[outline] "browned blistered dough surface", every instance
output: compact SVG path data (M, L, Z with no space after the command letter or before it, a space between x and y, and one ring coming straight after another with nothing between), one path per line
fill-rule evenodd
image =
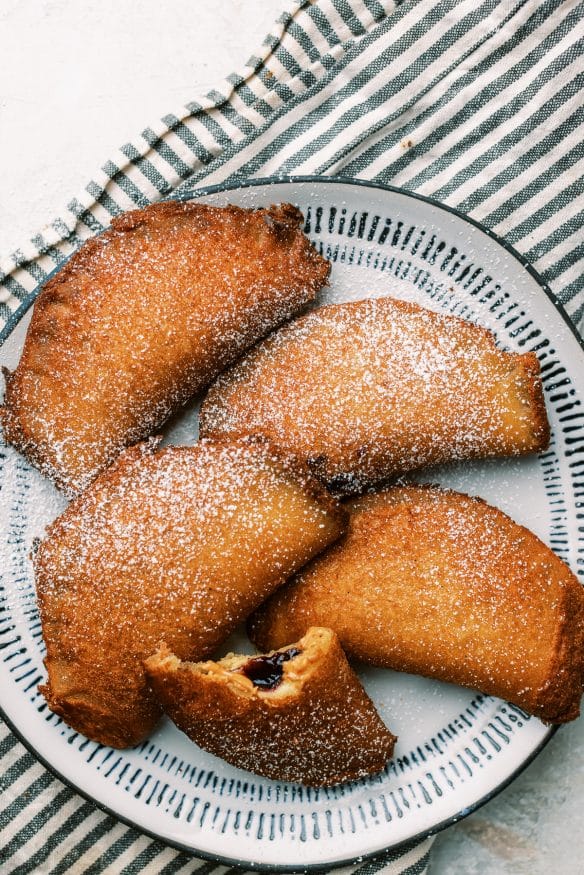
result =
M305 471L261 443L243 440L203 441L193 447L172 447L155 452L146 444L128 450L51 525L35 556L36 583L47 655L48 682L42 689L51 708L76 730L102 743L122 748L140 741L153 729L160 712L148 689L141 662L165 640L181 658L204 659L265 598L292 573L341 534L346 514Z
M328 276L329 266L314 250L300 230L301 213L289 204L251 211L232 206L220 208L194 203L166 202L119 216L105 233L87 242L42 290L36 303L20 363L8 380L2 419L5 438L70 494L80 491L126 447L154 433L185 401L202 390L244 350L311 301Z
M322 786L352 780L380 771L392 756L395 739L383 723L357 677L350 667L335 635L328 629L310 628L302 639L290 646L301 653L283 664L283 681L275 690L267 691L257 687L238 670L249 658L230 656L216 663L181 663L166 647L146 661L146 668L156 696L172 720L200 746L236 766L273 779Z
M280 329L219 378L209 392L201 411L201 432L204 436L254 430L307 459L314 473L334 491L341 493L359 492L364 487L426 465L458 459L521 454L538 451L548 446L549 432L536 355L532 353L518 354L499 350L491 332L453 316L434 313L416 305L387 297L323 307Z
M578 717L584 670L584 590L566 565L532 533L480 499L431 487L405 486L349 502L352 513L347 537L314 561L261 607L251 619L252 640L263 649L278 647L298 637L311 625L326 624L335 630L346 652L368 663L457 683L507 699L548 722L561 722Z

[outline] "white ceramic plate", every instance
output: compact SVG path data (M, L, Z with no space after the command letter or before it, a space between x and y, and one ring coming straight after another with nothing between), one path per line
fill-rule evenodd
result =
M399 738L394 759L379 777L320 791L268 781L234 768L197 748L171 724L164 721L147 742L127 752L103 748L73 732L48 710L36 687L43 676L43 646L29 558L31 543L66 504L63 497L9 447L2 452L0 513L4 534L1 547L0 708L16 732L46 765L86 796L124 820L165 841L202 856L248 867L300 868L338 865L426 835L464 816L506 785L539 751L554 731L503 702L451 686L388 671L362 669L361 676L387 724ZM551 448L538 458L484 462L433 470L421 477L485 498L534 531L578 573L584 557L584 535L578 528L576 495L584 468L583 410L584 360L579 339L541 281L512 250L467 219L432 202L395 190L336 179L273 179L227 190L212 189L195 194L209 203L256 206L285 201L296 203L306 216L306 232L332 264L331 284L318 303L392 294L472 319L490 328L504 346L517 350L535 350L541 360L547 405L553 428ZM196 436L196 405L190 406L167 430L168 442L191 443ZM12 368L18 360L29 316L10 327L0 358Z

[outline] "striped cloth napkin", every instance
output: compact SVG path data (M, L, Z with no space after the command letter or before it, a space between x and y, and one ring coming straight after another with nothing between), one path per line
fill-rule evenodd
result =
M108 225L118 212L148 204L175 191L188 192L200 186L279 174L339 174L387 183L434 197L466 213L504 237L533 264L579 326L584 315L583 222L584 211L583 84L584 3L571 0L402 0L307 0L289 5L257 54L219 90L168 115L118 151L59 218L1 264L0 319L6 335L22 315L38 283L87 239ZM51 777L4 727L0 737L0 870L14 875L28 873L218 873L233 870L193 859L118 823ZM427 868L431 839L347 871L421 874Z

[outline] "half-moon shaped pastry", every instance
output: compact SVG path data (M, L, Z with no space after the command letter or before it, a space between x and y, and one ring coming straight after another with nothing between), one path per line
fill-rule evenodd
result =
M427 465L459 459L532 453L546 448L550 434L535 353L516 354L498 349L491 332L458 318L437 313L400 300L381 298L323 307L299 319L268 338L214 383L201 409L201 435L208 436L248 431L261 433L307 460L314 473L335 493L353 493L391 477Z
M200 659L208 656L265 597L342 532L346 515L300 465L277 454L266 443L230 439L216 442L203 441L192 447L170 447L154 453L152 445L140 445L127 451L52 523L34 558L39 606L46 649L47 683L41 688L51 708L76 730L103 744L121 748L137 743L151 731L161 712L148 687L142 664L163 638L180 658Z
M431 487L407 486L352 501L349 535L298 574L292 582L270 598L251 619L251 639L262 648L278 647L298 636L311 625L325 623L334 629L348 654L375 665L449 681L507 699L546 722L559 723L578 717L584 672L584 590L567 566L535 535L480 499Z
M88 241L42 289L36 302L19 366L7 379L5 402L1 415L5 438L69 494L78 493L124 449L156 432L160 425L188 399L201 391L247 348L302 308L326 282L330 265L318 255L300 229L302 215L289 204L251 211L232 206L221 208L195 203L165 202L119 216L106 233Z
M357 779L380 771L391 757L396 739L385 726L354 672L350 667L334 633L325 628L311 628L298 642L283 649L255 657L230 655L217 662L182 662L164 646L144 664L155 695L169 716L196 744L236 766L272 779L316 786L324 786Z

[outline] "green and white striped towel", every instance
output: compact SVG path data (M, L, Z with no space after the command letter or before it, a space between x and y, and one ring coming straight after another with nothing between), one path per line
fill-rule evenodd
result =
M180 191L237 179L283 174L338 174L385 182L434 197L468 214L503 236L532 262L579 326L584 315L584 242L581 229L584 211L583 84L584 3L567 0L402 0L320 0L291 4L258 54L220 90L167 116L120 149L58 219L1 264L0 319L7 332L18 319L37 284L86 239L108 225L113 215ZM226 868L197 861L114 821L50 776L5 728L0 736L0 860L9 873L218 873ZM431 839L417 846L353 870L359 872L424 873Z

